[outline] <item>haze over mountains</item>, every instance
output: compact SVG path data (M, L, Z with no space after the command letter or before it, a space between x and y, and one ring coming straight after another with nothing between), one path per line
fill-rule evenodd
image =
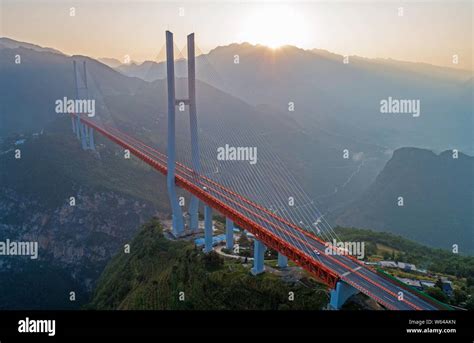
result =
M472 125L472 73L420 63L413 63L379 59L369 59L351 56L348 64L343 64L343 57L323 50L303 50L289 45L275 50L262 46L243 43L217 48L197 58L197 78L242 99L253 105L263 104L286 114L294 119L311 134L318 134L322 128L332 133L349 137L356 137L360 141L392 149L403 146L417 146L440 150L455 147L472 154L473 148L471 137ZM394 114L384 115L380 113L380 101L389 97L400 99L419 99L421 104L421 115L417 119L405 114ZM146 62L140 65L133 64L117 67L122 73L151 81L166 78L164 63ZM186 72L185 61L177 61L176 74L184 77ZM288 102L295 103L295 112L288 112ZM433 134L442 129L442 134ZM234 63L237 55L239 64Z
M350 57L349 64L344 64L341 56L322 50L307 51L289 46L276 50L248 44L233 44L225 47L219 47L197 58L197 88L199 127L203 150L212 151L229 137L238 146L256 146L263 151L271 148L325 214L342 214L345 225L350 225L355 202L363 197L396 148L404 146L415 146L437 151L455 148L472 155L472 76L461 71L421 64ZM150 63L139 66L127 65L117 66L119 72L91 58L78 56L69 57L60 53L28 44L0 39L0 102L2 107L0 138L16 133L36 132L64 118L54 112L54 100L74 96L72 60L87 61L90 91L96 99L97 120L115 126L165 151L166 129L166 86L163 63ZM380 101L388 97L421 100L421 115L417 118L407 114L380 114ZM354 222L365 227L407 234L407 227L403 221L382 225L368 214L366 222L354 214ZM178 155L186 157L190 126L185 116L177 115ZM431 224L431 216L426 216L426 229L420 228L420 233L409 236L440 247L442 237L424 240ZM186 96L186 78L177 78L177 96ZM452 228L463 238L471 229L463 224ZM185 77L185 60L176 63L177 77ZM376 192L380 197L389 197L380 186ZM430 198L424 201L428 207L440 199ZM278 180L270 177L268 183L278 188ZM21 55L21 65L14 64L16 54ZM371 209L376 212L382 203L375 203ZM448 168L443 177L454 177ZM294 104L295 111L289 111L289 102ZM345 148L350 154L344 159ZM234 63L237 54L240 62ZM415 163L407 158L406 163Z
M438 155L429 150L413 148L402 148L395 151L393 156L371 186L354 203L349 206L338 216L337 223L343 225L348 224L355 227L366 227L382 231L394 232L402 236L425 244L450 250L456 245L461 253L474 254L474 218L473 214L474 206L474 158L461 153L454 159L452 151L444 151ZM403 206L399 206L399 197L403 197Z
M92 94L101 94L96 100L97 106L98 120L111 123L153 142L163 149L166 135L166 89L164 79L149 83L136 78L129 78L94 60L84 57L69 57L62 55L20 48L18 49L0 49L0 59L5 67L2 71L2 86L4 90L0 97L6 116L2 116L0 135L28 130L38 131L47 123L56 120L58 116L55 112L55 100L65 96L73 98L74 92L72 66L73 58L80 62L86 60L90 76L89 85ZM313 194L323 195L332 193L337 185L342 184L350 177L362 162L356 158L347 160L341 159L342 149L347 148L354 152L365 151L366 156L370 157L372 153L384 157L384 152L378 152L373 147L356 142L350 137L340 137L321 129L317 135L309 133L290 116L264 106L255 107L200 81L198 89L199 124L202 131L201 139L209 141L215 131L232 138L238 130L247 132L250 127L264 135L285 162L292 167L297 175L306 175L312 178L301 177L301 183ZM376 168L364 174L359 174L352 177L353 182L347 185L347 194L360 192L376 174ZM180 122L177 126L177 138L185 143L189 136L188 129L189 125L183 117L179 117ZM178 95L184 95L185 79L177 82ZM384 160L373 159L365 163L382 167ZM20 66L13 63L15 54L22 55L22 62ZM331 173L327 173L321 159L328 165L335 169ZM252 143L241 138L240 145L247 146ZM233 121L234 128L230 124L224 128L221 122ZM311 144L311 149L307 149L307 144ZM317 178L322 182L313 182Z

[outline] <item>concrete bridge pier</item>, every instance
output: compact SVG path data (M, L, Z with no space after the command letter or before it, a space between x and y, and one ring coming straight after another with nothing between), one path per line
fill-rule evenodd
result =
M266 249L265 245L263 243L256 239L254 239L254 265L250 272L254 275L262 274L265 270L264 261L264 256Z
M93 132L94 132L92 126L91 128L90 126L88 135L89 139L89 149L94 150L95 150L95 146Z
M330 291L330 299L329 308L335 310L339 310L350 297L355 294L359 292L359 291L347 283L343 281L337 281L336 288Z
M278 267L282 268L286 268L288 265L288 258L280 253L278 253Z
M76 122L76 126L75 124L76 130L76 135L78 140L81 140L81 124L80 120L78 116L76 116L75 120Z
M85 124L81 123L81 143L83 151L88 149L87 140L87 126Z
M199 200L196 196L192 196L190 200L189 211L188 209L189 217L189 229L194 232L197 232L199 229L199 219L198 212L199 204Z
M204 251L205 253L209 253L212 249L213 248L212 243L213 234L212 225L212 209L210 206L206 205L204 207L204 238L205 242Z
M233 236L234 225L233 221L228 218L226 218L226 248L232 251L234 243Z

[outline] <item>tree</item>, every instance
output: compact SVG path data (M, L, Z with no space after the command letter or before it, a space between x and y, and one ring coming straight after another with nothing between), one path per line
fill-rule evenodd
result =
M474 310L474 297L470 296L466 303L466 309L468 310L472 310L470 311Z
M243 233L240 235L239 242L238 242L240 246L246 247L250 246L250 241L247 236Z
M461 290L457 289L455 289L454 292L454 304L456 305L465 302L467 299L467 293Z
M426 290L426 294L442 302L448 302L448 298L447 297L442 290L436 287L431 287Z
M216 252L212 251L204 255L204 261L207 268L208 268L214 269L220 267L225 264L223 260Z
M472 277L467 277L466 282L467 287L469 287L474 286L474 278Z

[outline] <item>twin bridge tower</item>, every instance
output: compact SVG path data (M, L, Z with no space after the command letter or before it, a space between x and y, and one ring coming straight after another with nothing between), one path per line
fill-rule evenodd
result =
M95 150L94 136L92 127L88 127L85 123L81 122L79 115L71 115L72 129L81 143L82 148L85 150ZM89 98L86 63L87 62L83 61L83 68L82 77L76 62L77 61L73 61L74 80L75 86L75 96L77 100L83 99L82 101ZM79 81L82 79L82 82Z
M175 119L175 111L177 106L183 103L189 107L192 162L192 168L197 177L201 172L201 167L199 153L197 122L196 89L195 64L195 52L194 33L187 35L187 58L188 80L188 99L176 99L175 90L174 55L174 48L173 35L170 31L166 31L166 49L168 105L168 125L167 132L168 136L167 145L167 183L168 193L172 211L172 227L174 235L178 237L184 233L185 228L183 214L176 194L175 175L176 156ZM205 251L208 252L212 250L212 237L213 233L212 222L212 208L204 203L204 213ZM198 214L199 204L199 199L192 194L188 210L189 218L189 230L196 232L199 228ZM230 250L233 246L233 234L234 224L228 217L226 220L226 245Z

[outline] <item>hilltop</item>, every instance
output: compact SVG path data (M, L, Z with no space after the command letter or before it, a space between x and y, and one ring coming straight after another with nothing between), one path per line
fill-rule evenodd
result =
M141 227L131 244L129 254L119 251L104 270L89 304L85 306L86 309L159 310L248 310L307 309L312 310L325 308L328 301L328 290L326 286L319 283L306 273L300 281L271 272L275 265L275 254L270 251L266 258L267 272L256 277L250 274L251 261L247 264L242 261L231 259L224 259L214 252L205 254L188 241L171 241L163 236L163 227L156 218ZM454 305L470 301L468 306L473 306L474 284L474 258L458 256L409 241L399 236L359 229L338 227L336 231L343 241L362 241L366 243L367 261L375 262L385 258L415 264L420 268L428 268L429 272L424 274L403 272L391 269L385 271L398 276L435 280L437 275L447 277L454 282L454 297L450 299L443 297L441 299ZM381 308L360 293L345 304L343 309ZM288 301L288 295L290 291L295 293L295 301ZM439 291L434 288L428 291L439 297Z
M255 277L239 262L225 260L215 253L206 254L194 247L192 243L181 241L170 241L164 238L161 224L156 219L143 226L141 230L132 242L130 255L120 252L108 265L100 279L91 303L86 307L95 309L172 310L238 310L319 309L327 304L327 296L321 291L325 287L316 283L312 289L299 283L295 284L284 282L274 275L267 273ZM290 290L296 295L293 302L288 299ZM180 301L180 291L184 296L184 300Z

